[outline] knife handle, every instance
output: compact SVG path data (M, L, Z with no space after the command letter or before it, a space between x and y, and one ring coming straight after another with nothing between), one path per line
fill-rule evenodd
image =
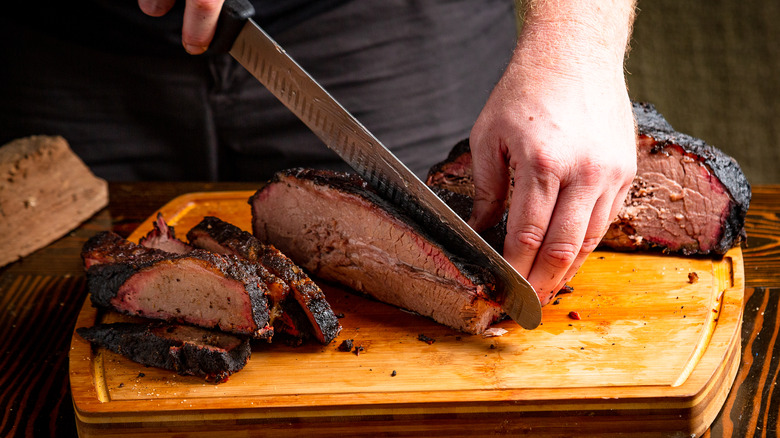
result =
M223 4L217 24L214 36L205 55L225 54L230 51L234 42L247 20L255 15L255 8L249 0L226 0Z

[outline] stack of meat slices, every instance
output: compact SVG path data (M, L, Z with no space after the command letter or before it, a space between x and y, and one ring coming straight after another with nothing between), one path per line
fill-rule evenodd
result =
M103 232L94 236L85 244L82 253L91 300L96 307L145 319L143 323L102 324L91 328L79 328L77 332L92 343L105 347L146 365L170 369L185 375L196 375L220 381L243 367L249 356L249 339L271 340L276 334L287 342L298 344L311 337L326 345L337 336L341 328L321 289L292 261L272 246L263 244L250 234L233 225L214 217L207 217L188 233L188 243L176 238L174 231L159 214L153 228L137 245L112 232Z

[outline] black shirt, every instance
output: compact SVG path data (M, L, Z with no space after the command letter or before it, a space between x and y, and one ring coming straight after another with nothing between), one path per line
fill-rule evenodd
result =
M57 38L80 43L89 47L108 50L117 53L186 56L181 43L181 33L185 0L178 0L172 10L162 17L149 17L141 11L136 0L83 0L77 1L41 0L34 3L15 1L9 3L10 10L3 14L5 18L37 29ZM350 0L250 0L256 9L255 21L272 35L282 31L318 14L329 10Z

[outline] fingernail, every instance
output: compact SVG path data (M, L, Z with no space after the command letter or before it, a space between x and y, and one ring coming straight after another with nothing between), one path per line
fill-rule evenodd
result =
M187 44L183 44L186 51L190 54L194 55L198 55L204 53L207 49L207 47L198 46L194 45Z

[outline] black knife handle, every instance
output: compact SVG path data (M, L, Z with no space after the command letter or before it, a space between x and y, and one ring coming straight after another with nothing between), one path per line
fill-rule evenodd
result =
M223 5L218 20L214 36L205 55L211 55L228 53L239 33L248 19L254 16L256 10L249 0L226 0Z

